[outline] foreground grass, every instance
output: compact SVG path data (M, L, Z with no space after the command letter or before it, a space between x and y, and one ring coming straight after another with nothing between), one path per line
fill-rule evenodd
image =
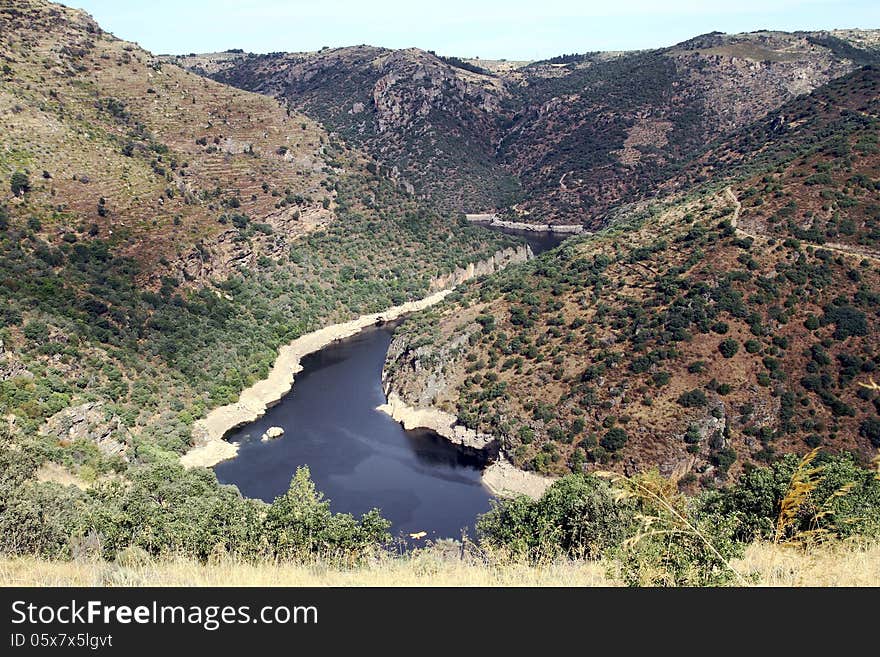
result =
M617 586L621 583L611 578L607 562L563 561L537 566L515 563L486 564L461 560L435 550L425 550L408 557L377 559L350 570L325 564L271 563L253 564L226 558L206 564L186 559L148 560L130 565L99 561L56 562L27 557L0 559L0 586L379 586ZM752 544L734 566L758 586L880 586L880 544L841 543L806 551L769 544Z

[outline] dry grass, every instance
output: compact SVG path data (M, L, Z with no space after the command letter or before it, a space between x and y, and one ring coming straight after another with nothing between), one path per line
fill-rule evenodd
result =
M880 544L845 543L841 544L830 543L807 551L796 548L765 544L754 544L747 549L744 558L736 562L736 567L742 572L758 575L757 584L764 586L804 586L823 587L846 586L880 586Z
M226 559L204 565L184 558L160 562L148 561L138 565L122 566L114 563L81 561L53 562L28 557L0 559L0 586L348 586L435 586L440 587L479 586L619 586L607 574L607 564L603 562L566 561L539 566L516 564L486 565L468 562L427 551L408 558L380 559L355 569L341 569L318 563L309 565L282 563L249 564ZM843 543L829 544L807 551L795 548L763 543L750 546L742 559L736 561L733 566L757 586L880 586L880 544Z
M7 559L0 561L0 586L316 586L451 586L606 586L614 584L606 580L603 564L592 562L564 562L537 567L520 564L510 564L491 566L446 559L427 553L406 559L382 559L354 569L339 569L319 563L308 565L285 563L252 564L226 561L204 565L183 559L125 567L105 562L52 562L29 558Z

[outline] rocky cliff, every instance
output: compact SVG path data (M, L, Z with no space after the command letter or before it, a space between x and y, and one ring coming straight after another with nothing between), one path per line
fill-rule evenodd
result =
M524 262L533 257L530 247L526 245L512 247L497 252L489 259L469 264L465 267L459 268L448 274L439 276L433 279L430 284L430 290L440 290L453 288L463 282L477 277L489 275L501 270L510 265Z

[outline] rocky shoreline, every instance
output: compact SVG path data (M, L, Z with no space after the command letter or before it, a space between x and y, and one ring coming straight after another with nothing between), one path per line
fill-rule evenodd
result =
M223 439L230 431L261 418L267 409L279 402L292 388L295 375L302 370L301 359L307 355L316 352L335 341L349 337L372 325L395 320L407 314L418 311L440 302L453 290L454 286L476 276L492 273L510 264L527 261L532 255L528 245L501 250L490 258L457 270L432 282L431 290L441 286L446 287L422 299L395 306L378 313L363 315L350 321L325 327L302 336L282 347L268 376L242 392L237 402L214 409L192 426L195 446L181 457L181 463L186 467L212 467L218 463L235 457L239 446Z
M554 479L518 469L501 455L499 442L495 436L478 432L460 424L456 416L436 408L415 408L409 405L395 392L389 392L387 383L385 383L387 402L377 408L399 422L408 430L420 428L432 430L456 445L480 452L493 461L483 470L481 478L484 485L495 495L501 497L510 497L522 494L536 499L540 497L552 483Z
M588 233L581 224L571 225L539 224L501 220L494 214L467 214L466 217L469 222L484 224L490 227L496 227L531 232L536 232L566 234L577 234Z
M497 439L492 435L479 433L458 423L458 417L436 408L415 408L407 404L396 392L389 392L386 384L386 394L387 402L376 409L389 415L395 421L401 423L406 430L421 428L430 429L454 444L483 453L490 458L497 456L499 447Z

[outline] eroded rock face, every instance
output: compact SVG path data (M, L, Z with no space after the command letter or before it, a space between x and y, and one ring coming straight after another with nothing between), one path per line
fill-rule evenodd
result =
M453 288L461 283L476 277L491 274L501 270L509 265L524 262L534 257L528 244L517 247L513 247L496 252L491 258L475 263L471 263L467 267L457 269L449 274L435 278L431 282L430 288L432 291Z
M334 218L334 213L318 204L284 207L263 217L253 218L254 222L266 224L273 230L270 234L258 232L245 239L241 239L239 230L231 228L201 242L172 263L171 270L178 280L199 284L203 284L213 280L224 280L241 268L253 268L260 255L275 259L285 256L293 240L311 231L331 223Z
M112 415L108 417L103 404L99 402L91 402L77 406L66 408L49 418L40 429L40 434L54 437L61 441L73 442L79 440L93 441L104 456L120 456L127 461L125 452L132 439L131 433L118 416Z

